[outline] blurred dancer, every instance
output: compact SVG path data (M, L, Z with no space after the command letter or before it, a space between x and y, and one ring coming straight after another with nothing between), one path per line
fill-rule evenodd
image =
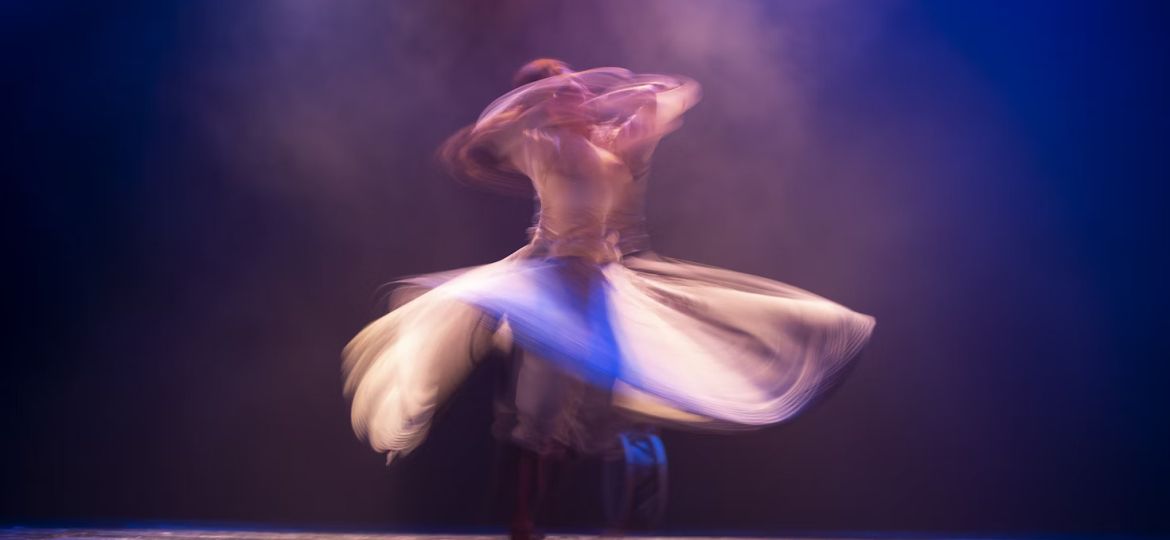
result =
M660 257L651 251L643 217L648 171L657 142L680 126L683 114L700 100L700 86L683 77L635 74L619 67L574 71L561 61L541 58L522 67L515 77L516 88L489 105L476 122L449 138L440 155L453 173L469 183L505 192L536 194L537 210L528 244L502 261L478 267L402 279L393 310L361 331L344 350L345 390L352 399L353 429L390 460L419 446L436 410L486 353L499 349L513 358L510 382L497 405L495 436L523 448L518 467L521 483L512 535L523 538L531 533L528 486L542 491L548 460L569 454L596 455L615 451L616 434L634 423L712 430L732 430L772 424L791 418L817 397L869 339L875 320L798 288L760 277Z

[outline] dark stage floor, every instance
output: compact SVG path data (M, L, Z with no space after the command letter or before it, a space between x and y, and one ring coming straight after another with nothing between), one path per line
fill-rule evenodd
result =
M507 536L480 534L385 534L363 533L334 533L303 531L290 531L272 532L253 530L215 530L150 528L130 529L44 528L0 528L0 540L17 539L52 539L57 540L82 539L199 540L295 540L312 539L335 540L498 540ZM667 536L633 535L627 537L639 540L705 540L747 538L754 540L798 540L802 539L835 540L855 539L860 540L885 540L902 539L925 540L994 539L998 540L1036 538L1036 536L986 535L904 534L886 533L858 534L849 536L794 536L780 537L740 536ZM546 540L561 540L603 538L594 535L550 534ZM1062 538L1096 538L1092 536L1074 536L1045 535L1038 537L1047 540ZM1113 539L1121 537L1108 536Z
M506 537L501 535L455 534L370 534L348 533L291 532L201 530L131 529L54 529L15 528L0 530L0 539L52 539L56 540L81 539L205 540L292 540L313 539L336 540L439 540L443 539L466 540L498 540ZM546 536L546 540L560 540L598 538L590 535L553 535ZM638 540L664 540L683 537L637 536ZM734 537L684 537L688 540L703 540Z
M82 539L198 540L293 540L312 539L335 540L498 540L506 537L502 535L462 534L381 534L302 532L276 532L254 531L168 529L74 529L10 528L0 530L0 540L15 539L50 539L57 540ZM699 536L679 537L649 536L635 536L640 540L667 540L674 539L699 540L730 539L738 537ZM591 535L551 534L545 538L549 540L591 539L600 537ZM751 537L755 540L769 540L765 538ZM856 538L874 538L870 537L851 537Z

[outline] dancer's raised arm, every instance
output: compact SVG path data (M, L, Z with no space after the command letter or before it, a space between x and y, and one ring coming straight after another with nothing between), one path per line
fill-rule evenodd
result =
M604 130L608 131L608 136L613 151L624 158L632 169L641 169L648 165L649 158L660 139L681 126L681 116L701 100L701 86L693 80L678 76L643 75L590 100L586 104L595 114Z

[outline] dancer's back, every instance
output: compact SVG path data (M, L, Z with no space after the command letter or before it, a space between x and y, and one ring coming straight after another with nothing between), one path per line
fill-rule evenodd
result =
M557 76L516 90L489 107L475 129L489 126L494 132L492 149L510 166L532 180L540 206L533 246L548 249L549 256L579 256L598 262L615 260L623 254L648 248L643 212L647 173L654 148L661 138L676 127L679 115L699 99L697 83L663 76L638 76L619 68L603 68Z

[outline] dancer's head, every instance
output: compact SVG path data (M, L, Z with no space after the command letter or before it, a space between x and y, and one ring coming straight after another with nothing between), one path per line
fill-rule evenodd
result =
M496 154L491 145L482 143L482 139L489 138L494 127L490 124L483 126L473 124L460 130L446 140L438 152L439 159L453 176L467 183L499 192L514 194L531 195L532 190L531 183L527 176L516 170L502 157ZM558 59L540 58L527 63L516 72L513 78L513 87L519 87L554 76L573 73L568 64ZM523 112L523 106L518 105L511 110L496 116L497 120Z
M540 58L527 63L521 67L515 74L513 78L513 87L519 87L549 77L574 72L567 63L558 59L550 58Z

